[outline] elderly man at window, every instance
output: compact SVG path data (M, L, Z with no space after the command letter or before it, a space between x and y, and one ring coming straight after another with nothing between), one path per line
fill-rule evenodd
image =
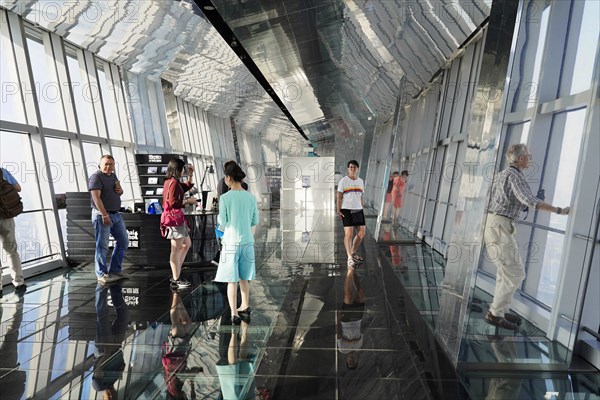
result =
M519 216L524 207L553 212L562 215L569 215L569 207L563 208L550 205L537 198L533 195L522 171L530 166L532 157L525 144L514 144L509 147L506 155L510 166L497 174L494 180L488 211L484 237L484 242L488 253L494 262L497 268L496 284L493 301L485 318L486 322L505 329L516 330L521 323L521 318L517 315L509 312L510 307L514 293L525 278L524 266L518 252L518 245L516 241L515 221Z

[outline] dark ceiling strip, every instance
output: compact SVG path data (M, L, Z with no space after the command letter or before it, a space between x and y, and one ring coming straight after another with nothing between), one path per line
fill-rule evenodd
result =
M458 48L459 49L465 48L475 36L479 34L489 22L489 16L482 21L482 22L463 42Z
M275 91L237 38L234 33L224 20L217 9L210 0L193 0L213 26L230 46L240 59L269 95L303 137L309 142L309 139L278 96ZM236 43L233 47L231 43Z

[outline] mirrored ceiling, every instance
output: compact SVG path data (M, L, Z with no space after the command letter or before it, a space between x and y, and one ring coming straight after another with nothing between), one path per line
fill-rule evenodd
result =
M490 12L491 0L412 0L306 0L286 1L264 0L245 1L233 0L194 1L212 21L211 13L218 13L235 35L226 39L235 46L239 42L251 56L253 61L278 93L287 108L321 154L332 153L334 138L371 133L377 123L388 122L395 112L398 97L408 98L417 94L448 61L462 44L485 20ZM404 93L400 93L401 79L406 79L403 86Z
M491 0L365 0L305 0L299 1L235 0L126 0L78 1L2 0L2 6L125 69L153 80L165 79L173 84L175 94L220 117L234 117L238 128L249 134L261 135L264 140L276 142L281 138L300 147L308 144L303 135L307 136L321 155L334 155L335 138L373 133L378 123L387 122L393 116L399 96L404 99L416 95L487 17L491 6ZM245 65L249 60L256 70Z

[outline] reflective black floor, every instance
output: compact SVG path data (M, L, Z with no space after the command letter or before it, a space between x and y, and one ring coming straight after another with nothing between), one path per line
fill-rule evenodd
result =
M29 287L24 296L17 296L6 286L0 304L1 319L0 352L0 399L308 399L460 399L485 398L492 388L499 386L497 399L544 398L534 383L522 379L481 376L458 377L429 332L435 317L435 296L422 296L424 283L437 283L443 276L443 267L434 258L426 262L434 269L425 271L411 269L409 260L420 248L410 245L391 251L367 234L362 251L366 261L353 269L347 269L340 223L329 213L294 213L261 215L262 222L256 231L257 279L251 283L251 317L238 326L231 325L224 286L213 283L214 269L186 269L183 275L194 283L191 290L173 293L169 288L169 268L165 261L165 268L127 267L130 279L108 286L98 285L91 265L84 265L68 271L57 271L27 280ZM514 397L502 397L502 389L523 386ZM580 383L590 385L596 382L593 377ZM547 389L547 379L536 385ZM309 225L310 235L302 235Z

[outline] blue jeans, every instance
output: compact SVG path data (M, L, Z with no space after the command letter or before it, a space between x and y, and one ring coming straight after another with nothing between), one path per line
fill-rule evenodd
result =
M109 217L111 221L111 225L104 225L102 222L102 214L97 210L92 208L92 221L95 233L96 248L95 253L95 271L98 278L103 274L111 272L120 272L122 267L122 262L126 250L128 246L128 233L122 217L120 213L109 213ZM109 234L112 234L116 241L110 261L110 266L107 266L106 259L109 243Z
M112 348L112 352L117 351L120 347L122 342L125 338L125 334L129 320L129 312L122 293L122 285L117 283L107 288L97 285L95 292L96 322L95 355L97 357L104 355ZM116 313L116 319L112 322L109 314L108 297L109 290L111 298L112 305Z

